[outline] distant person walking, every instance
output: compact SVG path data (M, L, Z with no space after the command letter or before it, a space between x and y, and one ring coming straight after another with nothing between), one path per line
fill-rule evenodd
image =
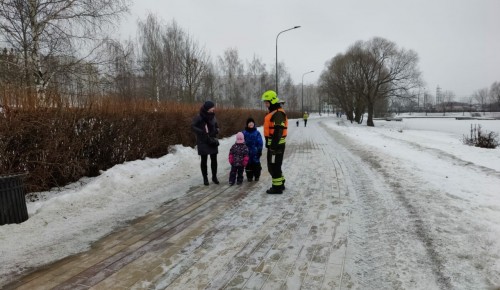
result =
M260 176L262 168L260 158L262 154L263 144L263 140L260 132L257 130L255 122L253 118L248 118L246 122L246 126L243 132L245 140L245 144L247 145L249 152L249 162L245 168L247 179L250 183L252 180L259 181Z
M307 125L307 121L309 116L306 110L303 115L304 124L305 128Z
M209 185L207 167L207 162L208 156L210 156L211 162L212 183L219 184L217 177L217 158L219 142L217 139L217 135L219 131L218 124L215 117L215 104L211 101L206 101L201 107L198 115L194 119L191 127L196 136L198 153L201 157L201 164L200 164L204 185Z
M281 194L285 188L284 184L285 180L281 168L285 149L288 123L287 116L280 103L275 91L269 90L262 94L262 99L269 112L265 117L263 126L265 141L265 145L267 149L267 164L269 172L272 178L272 187L265 193L272 194Z
M229 184L232 185L236 184L240 185L243 181L243 173L245 166L247 166L249 159L249 150L245 144L245 140L244 135L241 131L236 134L236 141L230 149L229 154L229 163L231 164L231 168L229 178Z

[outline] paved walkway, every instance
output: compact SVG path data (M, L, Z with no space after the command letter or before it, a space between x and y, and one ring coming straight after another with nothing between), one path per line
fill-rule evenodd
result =
M349 179L344 174L342 164L337 158L326 133L318 138L319 123L310 122L307 128L295 128L290 131L284 164L287 188L283 195L266 195L265 190L270 186L270 177L264 165L262 181L235 186L225 184L205 186L197 185L182 197L162 205L156 210L107 236L94 244L91 250L59 261L18 279L1 289L344 289L349 288L349 275L343 274L345 261L348 256L349 204Z

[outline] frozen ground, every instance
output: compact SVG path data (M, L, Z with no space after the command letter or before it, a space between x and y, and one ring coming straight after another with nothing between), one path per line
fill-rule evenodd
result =
M285 161L284 166L287 184L286 198L263 203L264 194L249 195L239 207L227 212L227 216L221 218L221 224L229 224L240 229L226 235L236 237L214 247L213 253L221 253L221 248L232 249L256 234L258 227L238 212L251 210L257 221L269 219L276 211L294 212L299 208L303 211L309 195L315 195L310 208L323 197L327 205L337 199L343 201L325 208L348 213L349 219L347 245L342 279L344 288L361 289L483 289L500 285L500 154L500 149L481 149L460 144L462 135L467 134L471 124L481 124L485 130L500 132L500 121L437 119L405 119L401 122L376 121L376 128L351 124L335 117L311 118L307 128L295 126L295 122L291 121L287 152L291 155ZM132 219L146 214L161 204L185 194L191 186L201 184L198 166L199 160L194 149L177 146L168 155L161 158L130 162L116 166L98 177L84 180L60 191L41 193L42 200L28 203L30 219L19 225L0 226L0 285L8 282L15 274L88 249L92 243ZM221 141L219 160L221 181L228 171L227 156L233 137ZM336 180L323 180L332 170L336 171ZM176 281L189 281L189 275ZM219 256L221 261L232 256ZM192 243L204 242L197 238ZM165 283L172 277L166 276Z

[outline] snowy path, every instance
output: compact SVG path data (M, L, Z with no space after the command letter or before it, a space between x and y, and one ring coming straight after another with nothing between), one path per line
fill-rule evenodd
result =
M6 286L5 288L44 289L165 289L480 289L493 286L500 280L498 266L498 244L487 228L475 223L473 216L485 210L500 211L486 201L467 200L440 186L454 178L478 178L489 189L500 180L498 171L465 161L454 155L398 139L413 154L421 154L422 164L406 162L404 156L383 147L372 146L352 138L343 126L332 126L320 119L310 119L308 127L290 127L284 164L287 190L281 195L268 195L264 192L270 185L270 178L265 169L261 182L229 187L226 182L208 187L197 185L141 218L95 243L89 251L64 259ZM454 162L465 166L453 176L436 168L424 169L426 158L440 158L444 163ZM200 182L198 166L193 166L188 183L195 184ZM223 152L218 156L222 173L230 172ZM425 180L422 170L436 170L436 180ZM456 235L467 235L470 239L455 239ZM225 180L227 175L221 174L219 179ZM231 144L225 144L221 151L225 150ZM391 136L372 136L383 139Z

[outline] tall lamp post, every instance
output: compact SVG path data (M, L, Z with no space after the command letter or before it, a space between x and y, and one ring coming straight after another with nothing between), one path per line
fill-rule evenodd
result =
M302 107L301 109L303 114L304 112L304 105L303 92L303 88L304 76L307 74L312 73L315 71L311 71L304 73L302 76L302 91L301 95L303 96L301 96L302 102Z
M278 33L276 37L276 94L279 95L278 92L278 38L280 34L294 29L300 28L302 26L294 26L294 27L284 30Z

